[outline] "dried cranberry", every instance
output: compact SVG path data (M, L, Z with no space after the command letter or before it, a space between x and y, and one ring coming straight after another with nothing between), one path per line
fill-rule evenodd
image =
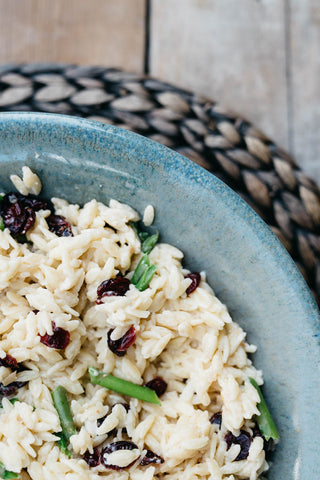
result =
M18 389L23 387L28 383L26 382L13 382L5 386L3 383L0 383L0 396L9 397L7 396L15 395Z
M34 195L23 196L21 193L19 197L23 197L25 203L28 207L33 209L33 211L45 210L49 209L50 210L51 208L48 201L42 199ZM16 192L15 195L17 195Z
M35 217L35 212L41 209L48 209L48 203L33 195L25 196L19 193L10 192L3 197L0 208L0 213L2 217L5 227L7 227L13 235L24 235L34 224L36 216Z
M7 354L4 358L0 359L0 366L7 367L5 368L9 368L13 371L17 371L18 369L18 364L16 359L10 355Z
M83 458L90 467L95 467L99 465L101 460L100 459L100 453L98 449L96 448L94 448L93 453L91 453L87 450L83 456Z
M119 450L131 450L138 449L138 446L132 442L126 441L118 441L108 445L102 450L101 455L101 463L107 468L109 468L118 471L131 466L135 463L136 459L125 467L120 467L116 465L113 465L106 463L108 459L104 457L107 456L107 455Z
M58 215L53 214L46 218L46 220L50 231L60 237L67 236L73 236L72 228L71 227L70 223L66 221L65 217Z
M130 280L119 275L118 277L107 280L103 282L98 286L97 291L97 297L96 303L99 304L103 303L102 301L103 297L108 296L124 296L129 289L130 285Z
M196 290L196 289L199 285L201 281L201 278L200 273L196 272L193 272L186 275L185 278L188 278L192 280L191 284L190 284L186 290L186 294L189 295L194 291Z
M236 458L235 457L235 461L239 461L247 458L249 454L250 444L251 446L252 439L251 435L247 432L243 430L240 430L240 435L236 437L229 430L225 436L225 440L227 444L227 450L229 450L232 444L235 444L240 445L240 452Z
M132 326L123 336L116 340L112 340L111 336L113 331L113 329L109 330L108 335L107 333L108 341L108 346L111 351L118 356L121 357L125 355L128 348L135 342L136 338L136 331L134 327Z
M64 349L69 345L70 341L70 332L62 328L56 326L55 322L52 322L53 335L45 334L44 336L40 336L40 341L45 345L50 348L58 349L60 350Z
M211 424L215 424L219 425L220 428L222 421L222 413L220 412L213 414L212 416L209 421L210 421Z
M155 391L158 397L159 397L165 393L167 388L167 383L160 377L155 377L155 378L145 384L145 386Z
M148 449L145 455L141 460L140 464L141 466L145 466L153 463L156 464L160 464L164 463L164 459L160 456L149 450Z

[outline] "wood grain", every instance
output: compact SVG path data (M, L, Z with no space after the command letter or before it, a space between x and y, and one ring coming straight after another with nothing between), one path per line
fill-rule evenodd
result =
M300 165L303 165L307 172L320 183L320 5L319 0L291 0L290 23L291 69L290 74L291 78L292 102L292 131L291 150Z
M284 0L213 0L152 0L152 18L151 25L152 37L150 53L152 75L218 100L224 105L246 116L283 147L288 148L287 99L285 61L285 40L284 29L285 19Z
M138 73L142 72L144 59L144 32L145 0L139 0L52 0L0 0L0 63L13 62L59 62L115 66L120 66Z

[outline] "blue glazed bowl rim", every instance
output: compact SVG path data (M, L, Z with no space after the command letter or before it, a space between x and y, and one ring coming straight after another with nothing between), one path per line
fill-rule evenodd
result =
M8 132L8 128L17 129L20 135L39 128L49 131L56 141L62 129L66 129L68 138L74 135L76 142L87 152L90 146L96 146L104 152L110 143L117 141L118 151L122 149L133 151L132 156L143 160L147 167L158 168L161 173L180 183L182 178L185 190L192 186L202 190L209 200L216 199L231 214L237 216L245 227L246 235L253 235L256 242L256 247L263 249L263 260L274 269L278 269L286 283L285 290L290 296L289 301L301 319L301 326L306 325L318 342L312 352L312 365L309 357L306 361L309 371L313 370L313 376L316 376L316 362L320 352L319 344L320 334L319 312L315 301L301 274L288 253L273 233L261 218L255 213L243 199L215 176L181 155L151 140L132 132L102 123L77 117L33 112L9 112L0 114L0 129ZM298 461L302 460L312 466L317 462L318 454L313 457L308 450L307 434L304 430L301 440L305 451L298 453ZM319 398L319 393L311 382L307 387L311 393L309 418L311 417L316 403ZM302 479L299 471L296 478ZM308 426L313 425L313 417ZM303 348L303 356L306 353ZM318 418L314 424L318 424ZM300 396L304 399L302 392Z
M161 163L161 168L168 172L173 170L178 174L185 175L185 181L194 181L209 193L213 189L218 193L224 194L224 202L238 214L247 225L247 226L265 246L265 250L273 260L277 262L277 267L282 270L285 274L295 295L296 302L301 304L307 319L310 321L316 335L320 335L319 309L302 275L289 254L268 226L239 195L213 174L180 154L156 142L136 133L117 127L97 121L65 115L36 112L0 112L0 128L9 122L25 124L35 123L42 127L45 122L49 126L63 125L88 132L92 131L96 134L110 137L116 137L120 140L133 144L140 150L146 151L151 150L155 156L151 162L157 163L156 156L165 154L167 160L166 164Z

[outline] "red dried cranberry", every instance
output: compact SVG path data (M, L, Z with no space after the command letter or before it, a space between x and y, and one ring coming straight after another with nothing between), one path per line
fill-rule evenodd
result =
M250 444L251 446L252 439L251 435L247 432L243 430L240 430L240 435L236 437L229 430L225 436L225 440L227 444L227 450L229 450L232 444L235 444L240 445L240 452L236 458L235 457L235 461L239 461L247 458L249 454Z
M196 272L193 272L186 275L185 278L188 278L192 280L191 284L190 284L186 290L186 294L189 295L194 291L196 290L196 289L199 285L201 281L201 277L200 273Z
M131 466L135 463L136 460L124 467L120 467L116 465L113 465L106 463L108 459L104 457L107 456L107 455L119 450L129 450L138 449L138 446L132 442L126 441L118 441L108 445L102 450L101 455L101 463L107 468L109 468L118 471L122 470Z
M219 425L220 428L222 421L222 413L220 412L213 414L212 416L209 421L210 421L211 424L215 424Z
M34 195L23 196L22 194L19 194L20 197L23 197L25 204L34 211L44 210L51 209L49 205L49 202L38 197ZM17 195L17 194L18 193L14 194Z
M0 213L2 217L5 227L7 227L13 235L24 235L34 224L36 216L35 217L35 212L41 209L48 209L48 203L33 195L25 196L19 193L10 192L3 197L0 208Z
M135 342L136 338L136 331L134 327L132 326L123 336L116 340L112 340L111 336L113 331L113 329L109 330L107 335L108 339L108 346L111 351L116 355L120 357L124 356L125 355L128 348Z
M26 382L13 382L8 385L3 385L3 383L0 383L0 396L9 397L7 396L15 395L18 389L23 387L28 383Z
M69 236L73 236L72 228L69 222L66 221L65 217L58 215L53 214L46 218L46 220L50 231L60 237Z
M129 289L130 285L130 280L119 275L118 277L107 280L103 282L98 286L97 291L97 297L96 303L99 304L103 303L102 301L103 297L108 296L124 296Z
M7 354L4 358L0 359L0 366L7 367L5 368L9 368L13 371L17 371L18 369L18 364L16 359L10 355Z
M158 397L162 396L166 391L167 387L167 383L160 377L155 377L155 378L145 384L145 386L155 391Z
M90 467L95 467L99 465L100 463L100 453L98 449L96 448L94 448L93 453L91 453L87 450L83 456L83 458Z
M58 349L60 350L64 349L69 345L70 341L70 332L62 328L56 326L55 322L52 322L53 335L45 334L44 336L40 336L40 341L45 345L50 348Z
M149 450L148 449L145 455L141 460L140 464L141 466L145 466L153 463L154 464L160 464L164 463L164 459L160 456Z

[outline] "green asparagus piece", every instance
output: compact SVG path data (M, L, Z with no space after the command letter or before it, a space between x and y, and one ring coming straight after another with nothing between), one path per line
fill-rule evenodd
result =
M137 284L139 280L142 276L147 270L150 265L150 261L148 255L145 254L141 259L138 264L134 272L132 279L131 278L131 283L135 285Z
M140 278L136 285L136 287L139 291L143 291L148 287L151 280L157 268L156 265L152 265L148 267L148 268Z
M154 265L150 265L150 261L148 256L146 253L141 259L136 268L130 283L134 284L139 291L144 291L148 287L150 282L157 267Z
M161 403L155 391L147 387L141 386L119 378L98 370L93 367L89 367L90 380L94 384L96 384L116 392L122 394L150 403L161 405Z
M19 474L6 470L1 461L0 463L0 478L5 479L17 479L19 478Z
M158 232L154 234L150 236L149 236L143 241L142 246L141 248L143 253L149 254L154 247L157 242L159 237L159 233Z
M76 430L70 409L69 403L68 401L66 389L62 386L58 386L52 393L53 402L59 416L63 434L68 444L72 435L76 434Z
M63 453L70 458L72 457L72 454L68 448L67 440L62 432L58 432L60 433L55 433L56 436L60 437L60 440L57 442L59 447L62 452Z
M249 377L250 382L256 389L258 393L260 398L260 403L259 401L258 407L260 414L256 418L259 428L262 434L267 441L271 438L275 440L279 440L279 434L276 427L261 391L257 383L253 378Z
M157 242L159 237L159 233L157 231L154 235L149 235L148 232L141 230L139 226L138 222L133 222L132 225L136 232L141 242L141 249L143 253L150 253L153 248Z

